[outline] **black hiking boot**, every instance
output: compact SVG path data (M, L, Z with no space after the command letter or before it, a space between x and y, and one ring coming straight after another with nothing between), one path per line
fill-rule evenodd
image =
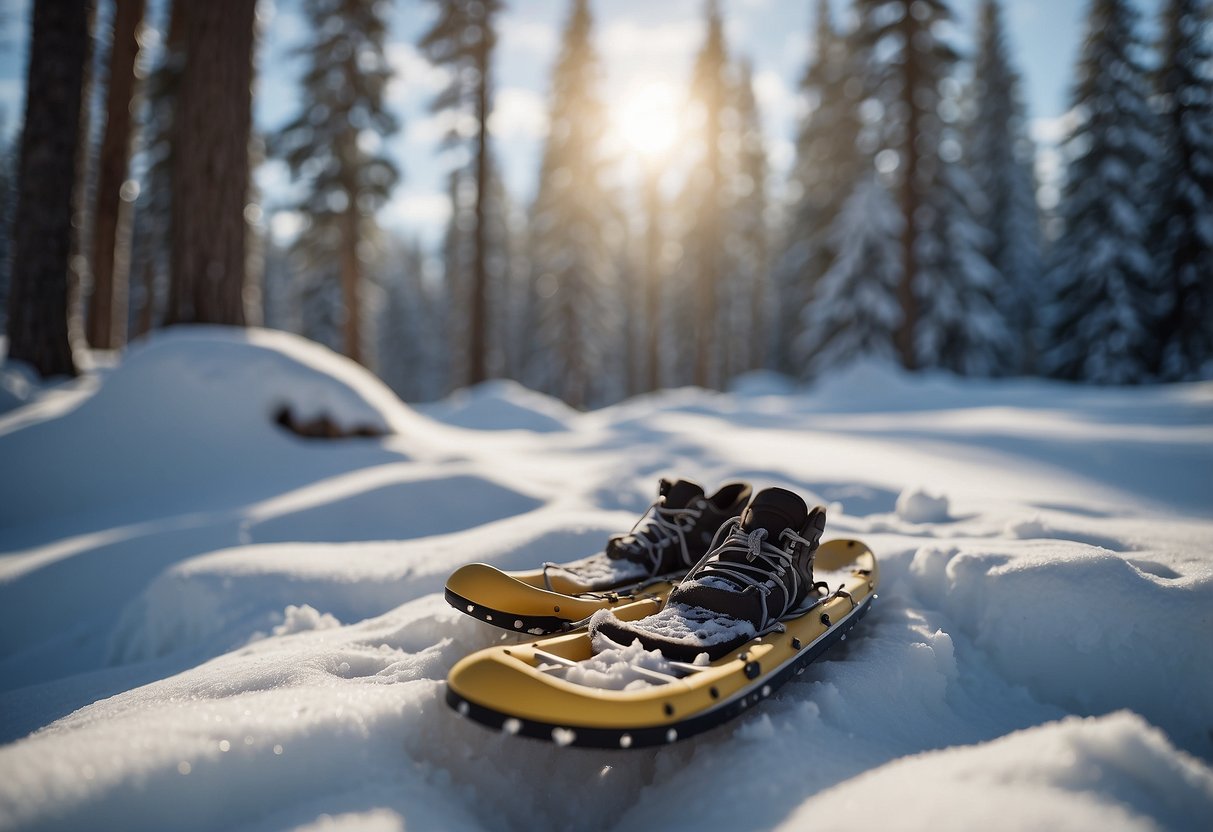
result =
M720 540L671 593L662 611L634 622L623 622L606 610L595 614L589 625L597 649L640 642L647 650L659 649L668 660L692 662L703 652L711 661L725 655L754 638L778 627L781 619L797 615L814 600L813 559L825 526L826 512L822 506L810 510L797 494L781 488L770 488L758 493L738 519L729 520L719 529Z
M545 576L557 573L581 586L581 592L607 591L653 579L680 577L706 554L716 531L726 522L740 515L751 495L751 486L739 482L726 484L710 496L706 496L702 487L693 481L661 479L657 500L648 508L630 532L610 538L604 552L573 562L562 564L544 564Z

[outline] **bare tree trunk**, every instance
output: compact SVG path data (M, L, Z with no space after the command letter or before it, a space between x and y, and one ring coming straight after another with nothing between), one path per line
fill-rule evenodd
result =
M247 224L244 213L249 192L253 28L256 0L178 0L183 15L185 56L174 122L170 305L166 312L166 323L217 323L243 326L246 322L244 306Z
M911 54L919 27L912 14L907 14L901 27L905 38L906 57L902 82L903 104L907 109L906 132L902 139L900 150L902 166L901 207L904 223L902 238L903 271L897 294L902 312L902 323L895 334L894 339L900 353L903 366L908 369L916 369L915 330L917 325L918 307L914 286L917 269L916 243L917 239L916 214L920 203L918 178L920 159L917 144L919 125L919 108L914 99L914 93L918 88L917 59Z
M360 233L360 217L355 193L351 192L343 218L341 249L341 282L344 317L343 325L345 353L352 360L363 364L360 295L361 266L358 255Z
M9 358L29 362L41 376L75 375L70 317L80 280L79 223L82 189L79 185L86 155L88 85L92 43L91 28L95 6L93 0L34 3L25 117L18 170L17 201L12 231L14 243L7 331Z
M489 170L487 121L489 106L489 59L488 36L482 27L482 42L477 58L479 77L477 93L476 114L478 125L476 156L476 193L470 332L468 385L476 384L487 379L487 236L486 221L490 171Z
M661 229L660 225L661 211L658 172L655 166L646 172L645 191L646 221L645 272L647 343L647 365L645 389L650 392L660 388L660 357L661 310L660 299L662 285L660 269Z
M712 100L706 103L707 120L705 127L707 150L705 167L708 177L706 192L708 203L704 226L700 232L704 244L701 252L698 319L695 323L696 344L694 372L694 384L701 387L715 386L716 369L713 365L713 337L728 337L718 330L718 298L722 242L721 211L723 179L719 141L721 124L720 115L722 103L718 89L713 89Z
M88 341L94 348L113 349L122 345L126 337L132 203L120 195L127 175L132 137L131 109L136 87L135 64L139 50L137 32L144 14L144 0L115 0L115 11L110 59L106 109L106 124L100 154L94 217L92 270L93 284L87 321Z

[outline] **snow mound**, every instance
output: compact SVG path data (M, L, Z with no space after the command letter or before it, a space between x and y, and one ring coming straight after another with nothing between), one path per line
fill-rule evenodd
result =
M967 830L988 827L992 818L1011 819L1016 828L1143 829L1147 828L1204 829L1213 815L1213 773L1171 746L1162 733L1131 713L1121 712L1101 718L1071 718L1018 732L981 745L932 752L893 762L816 796L778 826L783 830L805 829L822 817L863 817L865 827L937 832L941 829ZM948 799L948 796L981 795L978 800Z
M321 613L309 605L305 604L300 606L288 605L283 614L283 623L273 627L272 635L281 636L314 630L330 629L340 627L341 623L333 616L327 613Z
M344 429L369 428L381 433L415 433L424 423L367 371L342 356L296 336L267 330L198 326L169 328L132 347L118 367L101 375L98 389L62 417L27 426L0 420L0 461L23 476L0 478L0 526L18 526L70 507L77 512L113 502L128 504L150 501L153 515L163 500L176 495L183 510L213 507L196 496L201 486L214 493L216 481L234 486L232 497L247 496L247 484L285 470L297 470L292 458L323 454L299 448L303 441L287 433L272 422L281 408L288 407L301 421L325 416ZM325 467L331 470L338 461L330 457Z
M1213 575L1208 572L1172 581L1146 573L1110 551L1068 541L1052 540L1000 546L924 547L916 552L909 567L913 583L925 600L947 614L1005 677L1023 685L1040 699L1078 713L1098 714L1128 707L1167 730L1176 741L1190 748L1208 747L1208 702L1213 701L1213 642L1207 636L1213 604Z
M579 414L559 400L524 387L516 382L507 380L495 380L457 391L443 401L418 407L429 417L453 426L479 430L523 430L538 433L560 432L568 430L571 423Z
M911 488L902 491L897 500L895 510L899 518L907 522L916 524L946 522L950 519L949 512L949 501L945 495L933 495L920 488Z
M754 370L735 377L728 385L728 392L744 397L775 396L785 396L796 392L797 385L794 379L777 372L765 370Z

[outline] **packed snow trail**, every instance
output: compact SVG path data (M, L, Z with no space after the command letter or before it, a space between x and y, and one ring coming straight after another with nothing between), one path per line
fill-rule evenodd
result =
M804 392L771 375L743 377L730 395L687 389L654 394L586 415L505 382L490 384L413 411L362 370L318 347L280 333L199 328L161 334L106 367L0 417L0 742L0 829L159 828L607 829L655 826L792 830L839 811L888 827L1058 825L1068 828L1206 828L1213 820L1213 494L1213 384L1103 390L1032 381L970 382L861 364ZM446 574L471 560L513 570L587 555L633 522L662 475L785 486L829 507L828 536L862 537L881 557L881 599L860 630L761 706L725 727L650 754L572 750L495 734L458 718L441 702L444 676L457 659L502 637L500 632L449 609L440 598ZM302 415L386 431L383 439L302 440L272 423L283 405Z

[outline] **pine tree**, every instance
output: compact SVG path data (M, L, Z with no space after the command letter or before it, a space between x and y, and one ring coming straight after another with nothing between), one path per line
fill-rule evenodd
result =
M84 168L88 115L89 70L92 50L90 31L96 7L92 0L33 4L26 102L17 177L17 201L12 229L13 253L7 324L8 358L28 362L42 377L76 374L69 328L69 311L79 284L79 224L73 221L82 206L81 172Z
M865 91L866 56L854 39L838 31L832 21L829 0L818 0L812 56L801 82L801 94L808 106L797 136L796 157L789 188L791 198L783 244L772 276L777 300L772 316L771 364L776 370L804 377L809 365L803 347L816 341L816 336L802 337L806 309L818 281L830 268L836 254L831 239L836 236L833 227L843 213L843 207L871 167L871 154L856 146L861 135L858 108Z
M1146 381L1153 363L1160 288L1146 245L1151 161L1158 157L1146 75L1137 58L1142 46L1135 29L1137 14L1126 0L1092 0L1072 101L1079 122L1062 145L1069 159L1059 212L1063 230L1054 248L1051 273L1054 301L1045 320L1047 351L1041 358L1045 369L1060 378L1109 383Z
M175 5L183 15L185 59L180 78L173 139L172 167L171 274L166 323L217 323L243 326L245 322L246 259L248 242L246 212L249 196L252 60L256 0L229 0L201 3L178 1Z
M721 380L727 380L740 373L757 368L765 359L766 318L769 248L767 221L767 160L760 115L753 89L752 64L747 60L739 63L738 82L734 91L737 131L737 153L732 176L728 223L727 256L728 269L717 337L725 339L720 349Z
M830 228L829 238L825 242L834 254L830 267L815 285L811 302L803 308L802 333L794 347L802 363L799 374L808 378L864 357L897 359L895 336L901 324L902 309L897 298L897 287L901 284L903 263L900 241L904 219L888 191L873 175L858 184Z
M87 339L94 348L111 349L121 346L126 340L131 231L131 199L123 197L123 189L127 181L132 142L132 112L137 90L138 75L136 65L140 48L138 37L144 14L144 0L115 0L108 66L104 133L98 156L98 169L93 217L91 273L92 281L87 320Z
M1154 191L1159 200L1150 235L1152 257L1157 272L1169 283L1164 292L1166 305L1157 331L1163 342L1154 370L1162 380L1195 379L1210 371L1213 360L1213 76L1213 57L1207 36L1211 10L1207 0L1169 0L1163 11L1161 57L1155 77L1155 89L1160 106L1162 149L1158 156L1160 167Z
M517 312L525 303L525 269L520 263L520 221L494 163L490 163L488 184L484 189L485 200L480 204L485 283L483 289L488 313L484 322L483 344L486 375L490 377L520 374L526 342L532 340L533 332L521 329ZM466 328L474 290L475 263L477 256L477 206L480 189L475 184L474 164L453 170L449 178L449 194L452 210L443 245L444 290L448 303L443 331L448 334L449 381L454 387L466 383L472 361Z
M736 117L732 107L732 73L717 0L707 0L705 41L696 58L692 81L692 128L695 132L692 165L683 196L688 215L688 228L683 240L682 271L692 282L682 290L684 297L674 309L683 313L676 329L693 345L691 382L702 387L719 387L720 380L718 331L720 311L724 304L722 283L727 272L725 230L729 207L728 170L724 150L730 140L730 119Z
M388 7L377 0L307 0L303 5L316 39L298 51L307 58L302 82L304 94L299 114L279 131L272 141L272 151L286 162L294 177L305 181L306 193L296 207L307 223L296 249L304 271L338 278L342 352L355 361L364 362L363 323L363 272L378 232L374 215L388 199L399 177L396 166L382 149L382 140L400 129L395 117L385 109L385 92L392 73L384 54Z
M573 0L560 54L551 77L550 129L542 157L539 188L531 217L531 259L539 301L539 337L542 347L534 363L534 376L541 388L580 408L603 401L613 393L606 377L610 337L618 328L616 317L619 305L609 302L617 281L610 235L619 236L619 221L612 196L605 188L601 143L606 127L604 108L597 92L601 72L599 59L591 43L592 21L587 0Z
M470 110L477 125L472 156L476 189L471 231L472 249L467 334L468 341L467 384L476 384L488 378L489 350L488 332L489 234L487 219L491 173L487 123L491 108L491 57L497 41L493 22L503 6L501 0L433 0L440 10L439 16L431 29L422 36L419 46L431 63L451 69L451 83L433 102L434 111Z
M960 56L940 36L941 29L952 20L952 11L944 0L859 0L858 48L868 57L869 100L864 107L878 115L868 117L880 134L876 168L894 181L902 218L902 278L898 294L903 316L896 343L905 367L940 366L967 372L995 365L994 354L1005 348L1006 330L986 313L991 272L979 247L984 243L958 164L964 155L954 127L959 111L959 87L952 75Z
M381 266L386 272L382 279L386 297L380 312L378 354L379 375L404 401L431 401L447 392L446 380L441 374L444 337L438 312L440 304L424 277L424 255L418 243L393 240L388 246L389 254Z
M966 165L976 189L976 219L987 232L982 251L997 275L998 308L1014 336L1008 340L1009 352L1003 355L998 370L1009 373L1029 372L1035 351L1032 341L1043 273L1039 208L1035 199L1034 149L1028 136L1019 75L1012 67L999 0L985 0L981 8L973 80L968 92L971 113L966 128Z

